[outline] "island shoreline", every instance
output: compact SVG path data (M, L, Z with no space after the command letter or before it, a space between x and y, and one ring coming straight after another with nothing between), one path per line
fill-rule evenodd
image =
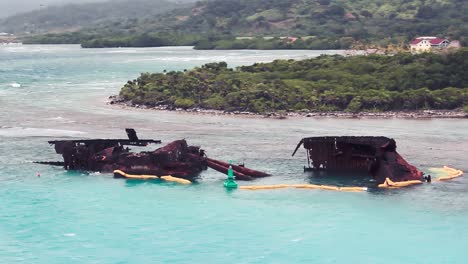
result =
M130 101L126 101L118 96L110 96L107 101L107 105L118 107L122 109L148 110L160 112L182 113L184 114L201 115L234 117L270 119L303 118L332 118L355 119L390 119L394 118L403 119L468 119L468 113L467 113L460 109L454 110L436 110L432 109L424 110L402 111L369 112L363 111L355 113L342 111L320 112L316 111L300 112L291 111L287 112L275 112L259 113L244 111L231 111L197 108L190 108L186 109L173 107L168 105L152 106L134 104Z

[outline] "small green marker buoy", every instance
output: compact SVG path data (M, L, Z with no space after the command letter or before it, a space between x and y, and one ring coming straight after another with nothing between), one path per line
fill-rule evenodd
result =
M233 170L231 165L230 165L228 169L227 178L225 182L224 183L224 187L228 189L233 189L238 188L238 184L235 182L235 178ZM232 163L232 160L229 160L229 164L233 164Z

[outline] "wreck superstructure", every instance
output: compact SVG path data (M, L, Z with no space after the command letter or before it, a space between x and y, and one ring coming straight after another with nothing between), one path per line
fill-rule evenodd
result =
M300 141L293 154L293 157L302 144L307 152L308 167L304 170L320 170L350 172L361 172L370 174L378 183L383 183L387 177L394 181L423 180L423 173L403 159L396 150L396 140L385 137L357 136L327 136L325 137L314 137L304 138Z
M160 144L161 140L145 139L139 139L134 129L126 129L128 139L95 139L61 140L48 141L55 147L56 153L62 155L64 161L48 161L35 163L58 166L62 166L67 170L77 170L95 172L113 173L115 178L123 178L131 180L147 180L160 179L189 185L204 170L211 168L223 174L228 174L228 180L234 176L236 180L242 180L249 181L258 178L270 176L270 174L247 168L243 165L236 165L207 157L204 150L197 146L190 146L184 139L171 142L163 147L150 151L132 152L129 147L143 147L152 144ZM344 174L351 173L367 174L373 177L376 186L383 188L397 188L431 182L431 174L423 178L423 173L414 166L408 163L396 150L396 140L385 137L361 136L325 136L303 138L292 153L293 157L302 145L306 149L308 165L304 167L305 171L313 170L336 171ZM343 191L365 191L368 187L350 186L339 186L308 184L278 184L280 185L250 186L243 186L243 189L253 190L287 188L316 189ZM437 178L437 181L450 180L461 176L463 172L459 170L448 168L449 175Z
M126 129L128 139L95 139L73 140L63 140L49 141L50 144L54 145L56 153L61 154L63 158L63 162L38 162L42 164L57 165L63 166L67 170L95 171L96 172L112 172L115 170L121 170L129 173L138 174L167 175L190 179L195 177L203 170L207 168L205 159L203 156L203 150L195 146L189 146L185 140L177 140L163 147L152 151L132 152L129 147L144 147L150 144L160 144L162 140L144 139L139 139L134 129Z
M160 144L161 140L143 139L138 138L134 129L126 129L128 139L93 139L71 140L61 140L49 141L48 143L54 146L56 153L62 155L63 159L63 163L57 162L57 165L63 165L65 169L70 170L106 171L110 170L106 165L117 160L121 155L126 156L126 154L130 153L128 146L135 146L144 147L150 144Z
M61 154L63 158L63 162L58 161L38 162L36 163L59 166L63 166L67 170L75 170L110 173L116 171L120 171L130 175L139 175L172 176L191 180L197 177L201 172L209 167L225 174L231 165L238 180L253 180L254 178L270 176L268 174L239 166L233 165L217 160L208 158L205 154L204 150L197 146L191 146L187 144L186 140L177 140L153 151L132 152L128 146L134 146L143 147L152 144L160 144L161 140L145 139L138 139L135 129L126 129L128 139L94 139L72 140L63 140L49 141L50 144L54 145L56 153ZM114 173L114 177L122 177L122 173Z

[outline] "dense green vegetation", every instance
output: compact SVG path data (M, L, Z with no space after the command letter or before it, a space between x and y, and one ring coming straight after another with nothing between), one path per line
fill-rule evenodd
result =
M353 43L353 38L340 38L339 40L335 38L325 38L309 37L299 38L293 41L288 38L261 38L244 39L242 38L238 39L231 37L225 37L221 36L216 39L203 39L195 43L195 49L222 49L226 50L231 49L261 49L265 50L280 49L311 49L315 50L332 49L345 49L350 48Z
M353 45L366 44L381 45L406 43L416 36L431 35L460 39L465 45L468 34L468 1L464 0L303 0L213 0L197 2L193 7L176 9L160 15L152 16L141 15L138 18L100 24L83 30L87 36L94 35L97 43L105 43L111 46L118 46L123 38L133 38L155 33L161 35L168 32L180 34L195 34L204 40L197 43L197 48L205 49L212 48L226 49L235 48L310 48L314 49L347 48ZM293 44L270 40L263 40L264 35L276 37L289 36L302 37L302 41ZM234 36L255 37L251 40L236 40Z
M201 37L194 35L188 34L166 33L146 33L144 34L134 35L118 37L109 37L105 38L101 37L97 37L87 40L83 40L80 45L84 48L93 48L116 47L149 47L172 46L193 46L197 44Z
M163 13L172 9L184 6L167 0L115 0L106 2L78 4L71 4L60 6L55 6L45 7L38 10L16 15L0 20L0 32L21 33L28 32L34 34L55 31L53 32L74 31L82 27L96 27L102 23L106 23L109 27L120 21L128 21L124 23L132 23L128 20L149 16L152 16ZM70 39L68 34L60 35L49 35L42 38L45 42L52 43L59 41L56 43L68 43L82 39L77 37L89 37L90 33L86 34L81 33L74 36L76 39ZM42 40L38 38L37 41Z
M271 111L322 111L343 110L352 112L365 111L413 110L420 109L454 109L468 106L468 49L463 49L451 54L422 54L418 55L400 54L393 56L372 55L368 56L321 56L317 58L299 61L289 60L278 60L271 63L262 63L230 69L224 62L206 64L188 71L173 71L165 73L144 73L137 79L129 82L121 89L120 96L131 103L152 106L165 105L184 108L198 107L211 109L249 111L261 113Z
M24 38L22 41L23 44L77 44L96 39L99 36L95 34L90 34L82 32L65 32L67 33L55 34L50 33L42 35L37 35L30 37Z

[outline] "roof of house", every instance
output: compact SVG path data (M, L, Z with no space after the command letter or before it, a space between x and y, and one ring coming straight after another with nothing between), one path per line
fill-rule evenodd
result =
M413 40L409 43L414 45L419 43L424 39L421 38L417 38Z
M447 39L439 38L437 38L435 39L430 40L430 43L434 45L436 45L440 44Z

